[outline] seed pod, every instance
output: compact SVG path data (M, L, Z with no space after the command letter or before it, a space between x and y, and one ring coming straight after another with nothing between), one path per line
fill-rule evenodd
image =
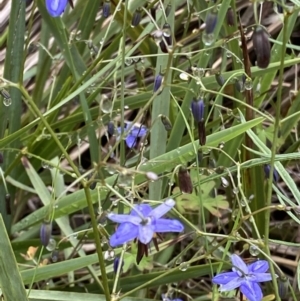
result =
M52 229L52 223L48 222L43 222L40 229L40 239L43 246L47 247L49 243L51 237Z
M205 26L205 31L208 35L213 33L217 22L217 12L213 11L212 12L208 12L205 20L206 28Z
M221 73L219 72L215 74L215 78L218 84L222 87L225 83L225 81Z
M104 18L108 18L110 15L111 8L111 4L110 0L105 0L104 4L103 5L103 16Z
M142 10L143 9L139 8L134 12L132 19L131 26L134 27L139 25L141 20L142 14Z
M229 26L233 26L235 25L235 21L234 12L232 8L230 7L227 11L226 18L228 27Z
M0 164L2 164L4 159L3 158L3 154L4 153L0 152Z
M289 288L289 280L286 276L282 276L278 278L278 288L279 294L281 299L285 299L287 296Z
M168 53L168 49L172 46L172 34L170 25L167 23L165 23L162 30L163 32L162 41L161 39L159 46L160 44L161 51L165 53Z
M6 209L6 213L10 215L11 213L11 197L9 193L8 192L5 196Z
M164 115L161 115L160 117L166 131L171 131L172 129L172 124L168 117Z
M244 85L242 80L237 80L239 79L235 78L235 89L238 90L236 91L241 93L244 92Z
M181 166L179 169L178 176L178 181L179 187L182 193L192 194L191 193L193 192L193 186L191 178L189 173L187 169L186 168Z
M202 121L198 122L198 130L199 144L202 146L206 144L206 134L205 123L203 119Z
M161 87L163 81L163 77L161 73L159 73L155 78L154 84L153 93L157 92ZM157 94L159 94L163 91L161 91Z
M165 11L166 17L168 17L171 11L171 9L172 7L170 3L169 3L166 8Z
M199 99L199 100L194 99L191 104L191 108L193 116L196 122L198 123L204 119L204 103L203 99Z
M117 272L120 262L120 258L119 257L115 257L113 265L114 273L118 273ZM124 261L122 259L121 271L121 273L124 265Z
M265 178L268 179L269 179L270 175L270 169L271 169L269 164L265 164L264 166ZM276 169L274 167L273 172L273 180L274 182L278 182L279 180L279 175Z
M252 36L254 50L256 54L257 58L257 66L260 68L267 68L270 62L271 52L271 46L268 37L268 35L264 28L260 26L256 26Z

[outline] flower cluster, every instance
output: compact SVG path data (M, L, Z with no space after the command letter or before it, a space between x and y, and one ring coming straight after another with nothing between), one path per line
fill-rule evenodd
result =
M111 220L120 224L117 230L110 238L110 245L113 247L126 243L135 239L137 239L143 244L148 244L152 240L154 233L171 232L182 232L184 228L180 221L167 219L161 217L173 208L176 202L172 199L169 199L157 207L153 209L147 204L135 205L133 209L129 215L125 214L119 214L109 213L107 217Z
M261 301L263 297L262 291L258 283L272 280L272 276L270 273L266 273L269 268L268 262L264 260L259 260L247 266L241 258L237 254L231 255L231 260L233 265L232 272L227 272L219 274L212 278L212 282L221 285L219 289L221 292L230 291L239 288L242 294L244 294L249 301Z

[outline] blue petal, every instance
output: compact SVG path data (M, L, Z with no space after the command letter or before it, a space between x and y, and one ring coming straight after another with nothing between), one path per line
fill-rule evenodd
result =
M224 284L221 284L219 290L221 292L230 291L239 287L245 282L244 278L239 277L235 277L237 278L234 278L230 281Z
M128 137L127 135L125 142L126 140L126 143L129 148L133 148L136 144L136 140L137 140L136 136L134 136L130 134L128 134Z
M258 260L248 266L248 269L250 273L265 273L269 268L269 263L265 260Z
M147 133L147 128L144 126L139 127L135 126L131 129L130 134L136 137L144 137Z
M52 17L57 17L61 15L65 9L67 4L68 0L46 0L46 7L49 13Z
M153 224L155 228L154 232L181 232L184 230L184 226L177 220L163 219L158 219L154 221Z
M141 204L139 205L135 205L133 210L131 211L130 215L134 216L138 216L141 215L145 217L147 217L152 210L151 206L147 204Z
M239 278L239 275L235 272L225 272L227 273L223 273L219 274L212 278L212 282L215 284L224 285L234 280L235 279Z
M116 231L110 238L110 245L113 247L120 245L133 240L134 239L138 236L138 226L136 226L130 223L124 223L120 225Z
M173 199L169 199L154 209L152 211L149 215L149 217L151 217L155 219L159 219L161 217L166 213L172 209L173 206L174 208L175 202Z
M263 295L260 286L257 284L258 283L245 281L240 287L240 291L246 296L249 301L261 301L263 297Z
M248 274L248 268L246 264L244 262L238 255L234 254L232 256L231 254L231 259L233 266L232 270L237 272L239 276L243 276Z
M144 244L148 244L152 239L154 234L154 230L150 223L146 225L140 225L139 228L138 238L140 242L142 242Z
M137 225L139 225L141 222L142 221L140 217L136 216L129 215L123 214L119 214L109 213L107 216L109 219L115 222L120 223L124 223L126 222L131 223Z
M264 282L272 280L272 275L269 273L254 273L256 274L251 274L251 277L250 281L257 282Z

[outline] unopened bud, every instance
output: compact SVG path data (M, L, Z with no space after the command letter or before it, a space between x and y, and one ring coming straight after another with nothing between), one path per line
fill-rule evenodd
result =
M115 257L113 266L114 272L115 273L117 273L119 265L120 265L120 259L119 257ZM122 271L124 265L124 261L122 260L121 266L120 270Z
M224 85L225 81L221 73L219 72L215 74L215 78L218 84L222 87Z
M163 32L163 37L159 44L162 52L167 53L168 53L168 48L172 46L172 34L170 25L167 23L165 23L162 30Z
M47 247L49 243L51 237L52 231L52 223L50 222L43 222L40 229L40 239L43 246Z
M268 179L270 176L270 165L267 164L265 165L264 166L265 177ZM273 180L274 182L278 182L279 180L279 175L276 169L274 167L273 172Z
M168 17L171 11L172 6L171 6L170 2L166 7L165 11L166 17Z
M132 19L131 26L134 27L139 25L141 20L142 14L142 10L143 9L139 8L134 12Z
M4 153L0 152L0 164L4 163L3 162L3 154Z
M110 0L105 0L104 4L103 5L103 16L104 18L108 18L110 15L111 8L111 4Z
M172 129L172 124L168 117L164 115L160 115L160 118L163 124L166 131L171 131Z
M260 26L256 26L252 36L254 50L256 54L257 58L257 66L260 68L267 68L270 62L271 52L271 46L269 40L268 35L264 28Z
M230 7L227 11L226 18L228 27L229 26L233 26L235 25L235 21L234 12L232 8Z
M199 99L199 100L194 99L191 104L191 110L194 118L197 123L204 120L204 103L203 99Z
M205 26L205 31L207 35L211 34L213 33L216 26L217 20L217 12L213 11L214 12L208 12L208 13L205 20L206 28Z
M281 299L285 299L288 293L289 285L289 281L288 277L284 276L279 278L278 279L278 289L279 295Z
M181 166L179 169L178 176L178 181L179 187L182 193L192 194L191 193L193 192L193 186L191 178L189 173L187 169L186 168Z
M159 73L155 78L153 91L154 93L158 91L161 87L163 81L163 77L161 73ZM159 94L163 91L161 91L157 94Z
M158 175L156 173L149 171L151 172L147 172L146 175L146 177L151 181L156 181L158 179Z

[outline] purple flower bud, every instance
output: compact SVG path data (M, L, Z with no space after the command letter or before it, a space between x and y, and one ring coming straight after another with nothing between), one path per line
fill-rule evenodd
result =
M47 247L49 243L51 237L52 229L52 223L48 222L43 222L40 229L40 239L43 246Z
M114 272L115 273L117 273L118 268L120 263L120 259L119 257L115 257L113 266ZM121 268L121 272L122 270L124 265L124 261L122 259Z
M115 133L115 127L114 123L110 121L107 125L107 130L110 135L114 135Z
M268 179L270 175L270 169L271 169L269 164L265 164L264 167L265 177ZM274 182L278 182L279 180L279 175L276 169L274 167L273 172L273 180Z
M254 50L256 54L257 58L257 66L260 68L267 68L270 62L271 52L271 46L269 40L268 35L264 28L261 26L256 26L252 36Z
M142 11L141 8L138 8L134 13L132 19L131 26L134 27L139 25L141 20L142 15Z
M235 18L233 9L230 7L227 11L226 18L228 27L229 26L234 26L235 24Z
M105 0L104 4L103 5L103 16L104 18L108 18L110 15L111 8L111 4L110 0Z
M178 181L179 187L182 193L184 193L191 194L193 191L193 184L189 173L187 169L186 168L181 166L179 169L178 176Z
M154 84L153 93L157 92L161 87L163 81L163 77L161 73L159 73L155 78ZM161 92L160 90L160 92L159 95Z
M218 16L216 12L214 11L210 12L208 12L208 13L205 20L206 28L205 26L205 31L208 35L213 33L216 26L217 20L217 16Z
M204 103L203 99L199 99L199 100L194 99L191 104L191 108L192 112L194 118L197 123L204 120Z

